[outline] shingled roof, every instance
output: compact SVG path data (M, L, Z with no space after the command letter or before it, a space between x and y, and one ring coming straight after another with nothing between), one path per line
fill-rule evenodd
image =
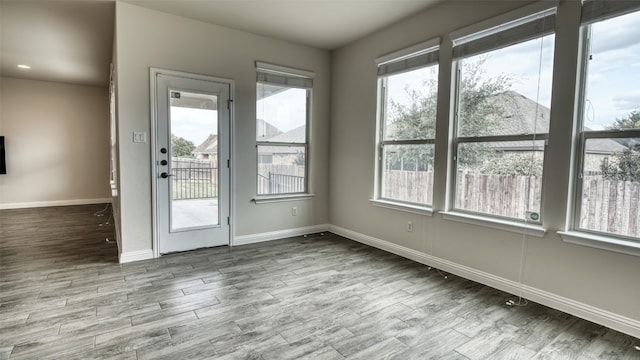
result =
M263 119L258 118L256 127L257 139L259 141L263 141L274 137L283 133L275 126Z
M495 95L488 99L489 102L502 109L502 115L496 119L495 128L491 130L492 135L517 135L524 134L545 133L549 133L550 109L514 91L508 91ZM586 152L596 154L610 154L614 152L619 152L624 150L625 146L611 139L593 139L587 142L587 147ZM501 142L499 147L494 147L498 150L525 151L537 150L542 152L543 148L543 142L538 142L534 145L528 142Z
M193 154L216 154L218 150L218 138L216 134L210 134L206 140L197 147L196 148L193 152Z
M300 145L303 145L306 137L306 126L302 125L287 132L280 134L269 139L269 142L282 143L300 143ZM261 146L260 148L261 154L294 154L300 151L298 147L269 146Z

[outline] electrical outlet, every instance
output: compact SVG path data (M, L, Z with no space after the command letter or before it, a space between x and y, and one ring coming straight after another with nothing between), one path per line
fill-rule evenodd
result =
M412 221L408 221L407 224L407 232L413 232L413 223Z
M297 216L298 212L298 211L297 207L292 207L291 210L291 215L293 216Z

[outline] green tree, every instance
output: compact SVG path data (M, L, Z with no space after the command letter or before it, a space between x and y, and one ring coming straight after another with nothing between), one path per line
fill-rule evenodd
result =
M389 130L391 138L404 140L409 139L430 139L435 138L435 129L437 102L437 84L435 80L428 80L424 85L428 90L427 94L414 89L405 89L410 99L410 103L406 105L398 103L392 99L390 105L390 113ZM401 145L387 152L387 159L389 167L399 167L406 169L425 171L433 164L434 147L430 145Z
M189 157L187 158L194 157L192 153L196 147L192 142L181 137L171 134L171 142L172 156L175 157Z
M600 168L604 179L611 180L631 181L640 182L640 152L635 148L630 147L620 152L612 153L612 159L603 158Z
M501 115L502 109L488 100L494 96L510 89L512 81L511 77L504 75L498 77L487 79L483 77L484 71L482 67L487 58L481 58L475 61L463 61L459 90L460 101L459 105L458 136L476 136L489 135L496 125L496 121ZM392 129L391 138L396 139L435 138L437 103L437 83L434 76L429 80L424 83L427 92L423 92L413 89L404 89L411 100L409 104L401 104L392 100L390 104L388 127ZM420 170L425 170L433 164L434 146L409 146L405 145L388 154L387 166L398 168L399 164L403 163L405 168ZM490 151L484 144L476 143L465 144L464 151L460 152L458 161L461 166L468 168L479 167Z
M629 117L621 119L617 118L611 125L607 126L607 130L625 130L640 129L640 110L635 110L630 112Z
M494 134L498 119L502 117L504 109L489 100L491 98L510 89L513 81L511 77L505 74L489 79L484 79L482 66L487 58L479 58L476 62L463 63L459 94L460 100L458 115L458 136L484 136ZM463 151L458 151L458 162L460 167L469 168L476 168L482 165L493 150L482 143L466 143Z
M603 159L600 165L600 169L604 178L610 180L635 181L640 183L640 139L636 138L617 140L624 144L627 148L622 151L613 153L611 157ZM610 130L633 130L640 129L640 111L636 110L630 112L628 117L622 119L618 118L606 129Z
M500 157L485 161L481 169L482 174L508 175L513 176L541 176L543 169L543 159L539 156L533 156L530 154L509 153Z

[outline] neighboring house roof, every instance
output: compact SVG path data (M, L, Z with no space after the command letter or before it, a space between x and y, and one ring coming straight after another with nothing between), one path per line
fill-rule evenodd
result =
M492 135L506 135L523 134L548 133L549 127L550 109L514 91L507 91L490 97L487 101L498 108L502 109L502 116L497 119L495 128L491 129Z
M524 134L545 133L549 133L550 109L514 91L507 91L491 97L488 101L497 106L503 110L502 116L497 119L495 128L491 130L492 135L505 135ZM625 146L611 139L594 139L587 142L586 152L596 154L610 154L614 152L619 152L624 150ZM542 151L544 146L542 141L538 142L534 145L528 142L502 142L497 146L493 147L497 150L528 151L535 150Z
M300 143L303 145L306 138L306 127L307 126L303 125L286 132L278 135L268 139L269 142L284 143ZM260 146L260 153L264 155L267 154L294 154L300 152L295 148L290 148L279 146Z
M193 152L193 154L217 154L218 148L218 138L216 134L210 134L206 140L197 147L196 148Z
M270 142L275 142L290 143L295 142L304 143L306 138L306 126L302 125L287 132L280 134L269 139Z
M257 139L259 141L263 141L283 133L278 128L266 121L262 119L257 119L256 129Z

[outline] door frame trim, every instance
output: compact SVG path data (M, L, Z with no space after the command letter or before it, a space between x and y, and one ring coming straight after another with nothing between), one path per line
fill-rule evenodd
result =
M235 214L235 199L234 194L235 174L235 153L234 149L235 127L235 103L234 99L235 89L235 80L231 79L206 75L150 67L149 71L151 131L150 139L151 153L151 167L150 171L152 190L152 249L154 258L160 257L159 242L158 200L157 179L157 168L156 145L158 119L156 110L157 100L157 75L166 75L196 80L209 81L229 85L229 98L230 102L229 111L230 122L229 127L229 155L230 159L229 184L229 218L230 216L228 246L232 246L235 235L235 228L234 224Z

